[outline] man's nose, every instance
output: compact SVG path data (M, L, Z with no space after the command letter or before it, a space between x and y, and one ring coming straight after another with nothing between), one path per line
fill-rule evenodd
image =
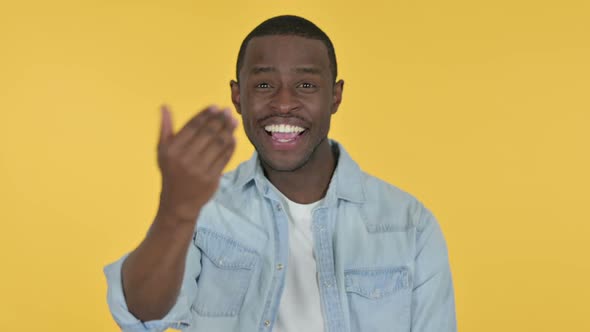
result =
M282 85L284 86L279 87L274 96L272 101L271 106L276 112L284 113L288 113L299 109L301 105L296 93L295 89L291 87Z

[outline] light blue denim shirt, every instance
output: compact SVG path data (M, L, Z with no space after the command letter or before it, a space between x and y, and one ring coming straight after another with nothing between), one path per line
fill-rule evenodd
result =
M431 213L415 198L393 186L363 172L338 142L330 141L339 152L338 162L323 203L314 209L312 228L321 302L325 331L330 332L360 331L365 332L393 331L400 332L456 332L454 293L445 240L437 222ZM264 176L257 154L223 177L219 189L212 200L202 209L188 253L183 283L176 303L167 315L160 320L141 322L128 311L122 289L121 266L126 256L104 268L108 283L108 303L114 319L124 331L163 331L169 327L189 331L228 331L259 332L271 331L276 317L288 267L288 217L279 195Z

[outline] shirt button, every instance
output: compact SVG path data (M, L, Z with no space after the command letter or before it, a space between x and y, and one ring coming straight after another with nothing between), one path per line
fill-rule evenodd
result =
M282 211L282 208L280 204L276 204L276 208L278 211Z
M264 322L264 326L267 327L271 326L270 325L270 321L269 320L265 320Z
M281 263L277 264L277 270L282 270L284 266L282 265L284 264L279 264Z

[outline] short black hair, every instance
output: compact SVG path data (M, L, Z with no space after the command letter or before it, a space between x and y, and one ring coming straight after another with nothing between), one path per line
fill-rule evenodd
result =
M285 35L298 36L322 41L327 48L330 65L330 70L335 81L337 77L337 65L334 47L330 39L322 30L309 20L298 16L290 15L284 15L271 18L263 22L259 25L246 36L241 45L238 55L236 67L236 78L239 82L239 73L242 67L246 49L251 39L257 37L276 35Z

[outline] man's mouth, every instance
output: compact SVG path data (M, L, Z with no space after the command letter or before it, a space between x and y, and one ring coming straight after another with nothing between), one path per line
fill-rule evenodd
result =
M302 127L294 125L282 124L272 124L264 127L264 129L269 136L271 136L272 140L279 143L288 143L293 142L301 135L306 132L306 129Z

